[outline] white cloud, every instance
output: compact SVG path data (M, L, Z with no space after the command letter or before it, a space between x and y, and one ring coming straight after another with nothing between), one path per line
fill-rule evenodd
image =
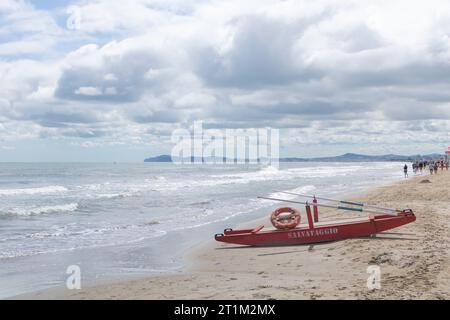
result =
M110 74L106 74L104 77L104 80L112 81L116 81L119 79L112 73L108 73Z
M273 0L227 1L165 1L137 0L124 2L99 0L70 2L82 10L80 30L65 30L63 9L51 11L38 10L26 2L5 0L0 5L5 18L1 23L0 36L6 38L0 45L0 94L2 101L0 112L7 126L25 127L31 123L30 136L61 137L113 140L122 135L138 143L151 125L153 132L164 132L197 119L204 120L212 126L224 127L275 126L295 130L305 138L312 138L320 133L328 142L351 143L358 140L379 144L417 138L418 127L421 137L446 136L447 125L436 125L436 121L450 121L448 85L450 78L450 8L446 1L434 0L425 2L395 1L366 2L362 1L277 1ZM19 135L27 134L26 128Z
M78 95L95 96L96 96L102 95L102 90L98 88L94 87L81 87L77 89L76 89L74 93Z
M18 59L20 60L6 61L0 61L0 79L2 79L0 87L0 95L8 101L18 104L27 99L42 87L56 87L56 83L59 75L58 66L50 61L36 61L28 59Z
M18 41L5 43L0 45L0 56L5 55L19 55L39 52L43 52L53 45L53 43L48 41L44 42L36 40L27 40L23 41Z
M64 30L59 27L50 13L45 11L36 9L26 1L2 0L0 7L0 13L1 17L0 24L0 36L6 39L0 46L0 57L5 56L23 55L33 53L42 53L46 50L52 50L56 42L56 39L64 34Z

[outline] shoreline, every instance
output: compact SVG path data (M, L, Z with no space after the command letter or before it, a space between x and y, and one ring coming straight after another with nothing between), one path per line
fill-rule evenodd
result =
M310 246L299 246L247 248L218 243L212 239L189 248L183 256L186 266L180 271L166 274L90 283L84 286L82 290L70 291L60 287L16 296L9 299L183 299L187 297L194 299L391 299L449 299L448 287L450 283L448 237L447 231L449 214L445 214L445 207L450 209L450 188L450 172L441 172L436 176L423 175L348 195L348 199L356 198L386 206L403 207L412 207L418 217L416 222L371 239L353 239ZM382 289L371 291L366 288L368 265L379 265L382 272ZM233 227L252 226L259 224L270 224L265 216ZM423 220L428 213L422 211L427 207L440 213L434 222ZM429 203L436 191L436 187L441 192L433 205ZM325 218L337 215L321 209L321 217ZM436 205L445 203L443 213ZM429 179L431 184L420 184L423 179ZM409 194L418 191L417 200ZM433 285L433 275L440 280Z

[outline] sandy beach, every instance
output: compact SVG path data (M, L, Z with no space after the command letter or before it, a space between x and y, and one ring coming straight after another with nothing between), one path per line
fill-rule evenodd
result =
M412 208L418 221L372 238L364 238L307 246L298 246L259 248L242 247L217 243L212 239L190 251L187 258L188 265L183 271L173 274L106 283L84 284L82 290L53 289L19 297L30 299L450 299L450 232L450 172L440 172L436 176L423 175L369 191L354 197L378 205L400 208ZM381 288L373 290L367 289L367 267L375 264L381 269ZM321 219L337 217L342 212L321 210ZM270 225L267 216L259 221L253 221L247 224L253 226L260 224ZM344 212L345 218L359 215Z

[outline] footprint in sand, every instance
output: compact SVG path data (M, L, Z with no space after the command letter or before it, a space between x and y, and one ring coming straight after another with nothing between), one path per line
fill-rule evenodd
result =
M390 258L388 253L383 253L376 256L377 257L372 257L370 261L369 260L369 264L374 264L378 265L383 264L387 264L391 265L392 263L392 259Z

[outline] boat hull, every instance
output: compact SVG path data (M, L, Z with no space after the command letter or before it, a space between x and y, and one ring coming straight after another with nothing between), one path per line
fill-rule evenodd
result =
M276 230L262 231L262 226L254 229L236 230L228 229L224 231L224 234L219 234L215 235L215 240L221 242L252 246L270 246L291 245L310 244L324 242L329 242L367 236L373 235L388 230L396 228L415 221L416 217L412 211L404 211L397 216L383 215L371 216L365 220L351 222L327 224L311 228L307 227L287 230Z

